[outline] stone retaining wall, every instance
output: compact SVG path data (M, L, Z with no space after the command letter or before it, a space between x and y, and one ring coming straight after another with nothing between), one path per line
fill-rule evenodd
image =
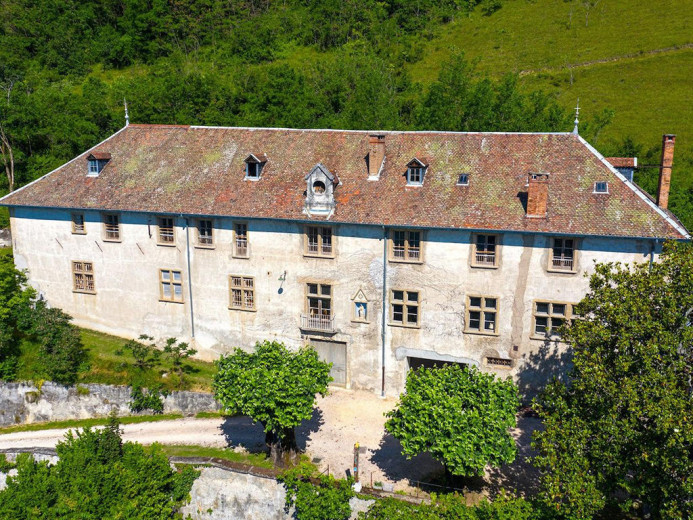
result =
M114 409L118 415L132 415L129 408L130 398L130 387L95 384L85 384L69 387L46 381L39 390L33 383L0 383L0 427L16 424L101 417L106 417ZM164 413L179 413L190 416L202 411L219 411L219 406L210 393L175 391L164 399Z

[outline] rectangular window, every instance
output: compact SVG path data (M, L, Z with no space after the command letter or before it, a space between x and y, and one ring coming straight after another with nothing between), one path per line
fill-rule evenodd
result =
M391 235L390 260L404 262L421 262L421 231L399 230L392 230Z
M553 243L551 259L551 268L555 270L567 271L572 272L575 266L574 261L575 244L573 239L561 238L554 238Z
M253 277L238 276L232 275L229 278L230 302L230 308L234 309L249 310L255 310L255 297L254 293L255 289Z
M260 175L261 165L260 163L252 162L246 162L246 177L250 179L255 179L253 180L259 179Z
M332 286L328 284L314 283L306 283L306 306L307 314L303 315L301 327L305 329L327 331L329 332L334 331L334 318L332 314Z
M476 234L474 242L474 246L473 265L483 267L492 267L496 266L497 258L497 235Z
M120 241L121 239L119 216L116 214L105 214L103 218L104 224L104 240L109 241Z
M86 234L85 224L84 219L84 214L78 213L73 213L71 218L72 222L72 234Z
M197 242L199 246L208 247L213 247L213 224L212 220L204 220L202 219L197 221Z
M158 240L159 244L167 245L171 245L175 244L175 234L174 219L169 217L158 217Z
M308 256L333 257L333 236L331 227L311 226L306 226L306 247L305 254Z
M467 174L460 174L458 178L458 179L457 185L466 186L470 185L469 184L469 175Z
M179 302L183 302L183 288L181 271L177 270L161 269L159 270L160 275L159 279L160 283L160 301Z
M408 167L408 173L407 177L409 185L420 185L423 183L424 167Z
M605 181L599 181L595 183L594 193L608 193L608 183Z
M497 334L497 322L498 302L497 298L493 297L470 296L467 303L466 318L466 331L484 334Z
M572 305L564 303L536 301L534 307L534 314L533 336L545 338L546 337L555 336L559 335L557 331L563 324L570 321L572 314Z
M419 293L415 291L399 290L392 290L390 294L390 324L395 325L417 327L419 326L420 312Z
M76 292L95 294L94 274L93 269L93 262L72 261L73 283L73 290Z
M234 257L248 258L249 256L248 227L246 223L234 223Z
M99 161L93 159L88 161L88 174L92 176L98 175L100 172Z

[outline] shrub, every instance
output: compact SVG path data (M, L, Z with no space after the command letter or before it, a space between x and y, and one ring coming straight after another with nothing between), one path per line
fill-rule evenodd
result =
M343 480L337 480L330 476L322 475L312 478L312 467L301 465L285 473L278 478L287 487L286 502L287 513L293 505L295 509L297 520L347 520L351 514L351 509L349 501L354 495L351 479Z
M132 412L139 412L147 410L151 410L155 414L159 414L163 413L164 405L162 397L166 397L167 393L157 386L150 389L143 389L138 385L132 386L131 395L131 399L129 407Z

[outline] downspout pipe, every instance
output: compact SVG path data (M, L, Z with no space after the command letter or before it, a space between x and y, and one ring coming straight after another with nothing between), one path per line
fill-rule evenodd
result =
M186 230L186 247L187 267L188 281L190 304L191 335L194 340L195 337L194 309L193 291L192 289L191 266L190 241L189 232L189 218L185 218Z
M649 265L649 270L651 270L653 265L655 252L656 250L657 244L659 243L659 239L657 238L656 237L652 243L650 254Z
M386 331L387 309L387 230L385 226L383 226L383 269L382 292L382 305L381 328L381 370L382 374L381 389L381 397L385 398L385 371L386 349Z

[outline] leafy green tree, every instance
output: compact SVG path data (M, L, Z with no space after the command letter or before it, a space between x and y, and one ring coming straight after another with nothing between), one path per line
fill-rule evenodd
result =
M132 356L134 360L133 364L135 368L143 372L153 369L159 364L161 356L161 351L156 348L153 337L143 334L138 337L140 341L132 340L127 341L119 351L115 352L119 355L123 355L127 351ZM144 344L145 340L150 343Z
M590 291L575 309L581 317L565 329L564 336L574 349L574 367L567 383L553 382L542 395L536 407L546 428L536 434L535 446L541 454L534 461L542 470L542 499L562 518L588 518L597 514L612 515L616 507L631 513L647 509L651 518L681 519L693 517L693 332L693 247L687 243L666 243L659 262L625 265L609 263L597 265L590 281Z
M508 430L515 426L519 400L517 388L510 378L503 380L497 379L494 375L480 372L476 367L462 368L457 365L445 365L440 367L411 370L407 376L406 391L401 395L399 405L387 414L386 430L400 440L404 454L409 457L426 452L442 462L448 472L454 475L482 475L488 465L496 466L514 461L517 452L514 440Z
M249 353L237 348L232 354L221 357L217 362L218 371L214 378L213 387L216 399L220 402L224 413L247 415L263 426L273 459L277 463L282 463L296 451L295 434L294 428L312 416L317 393L325 397L331 378L329 374L331 364L321 361L315 351L307 347L293 353L282 343L266 341L255 345L255 352Z
M48 308L44 302L37 302L32 318L33 324L30 333L41 345L40 365L48 378L61 384L70 385L76 382L80 366L87 358L87 351L82 342L79 330L69 322L73 318L58 308Z
M147 448L135 443L123 443L117 419L113 416L106 428L98 430L85 429L74 434L70 431L56 448L59 458L57 464L51 466L46 462L36 462L30 454L21 455L17 461L18 475L8 478L7 486L0 494L0 518L62 520L99 520L104 519L161 520L173 518L180 504L187 496L194 480L199 473L189 468L179 473L171 469L167 458L157 444Z
M36 294L34 289L26 285L27 280L25 274L15 268L12 255L0 252L0 380L12 380L16 374L19 351L19 344L22 332L30 325L30 317L35 300Z
M190 347L188 343L183 342L179 342L174 338L169 338L167 341L163 351L170 361L172 365L172 371L177 375L179 388L183 388L185 374L191 370L191 366L185 361L195 354L197 350Z
M355 494L352 487L353 479L337 480L330 476L322 474L315 476L313 467L300 465L277 477L287 488L285 508L287 512L294 508L297 520L346 520L350 518L351 514L350 500Z

